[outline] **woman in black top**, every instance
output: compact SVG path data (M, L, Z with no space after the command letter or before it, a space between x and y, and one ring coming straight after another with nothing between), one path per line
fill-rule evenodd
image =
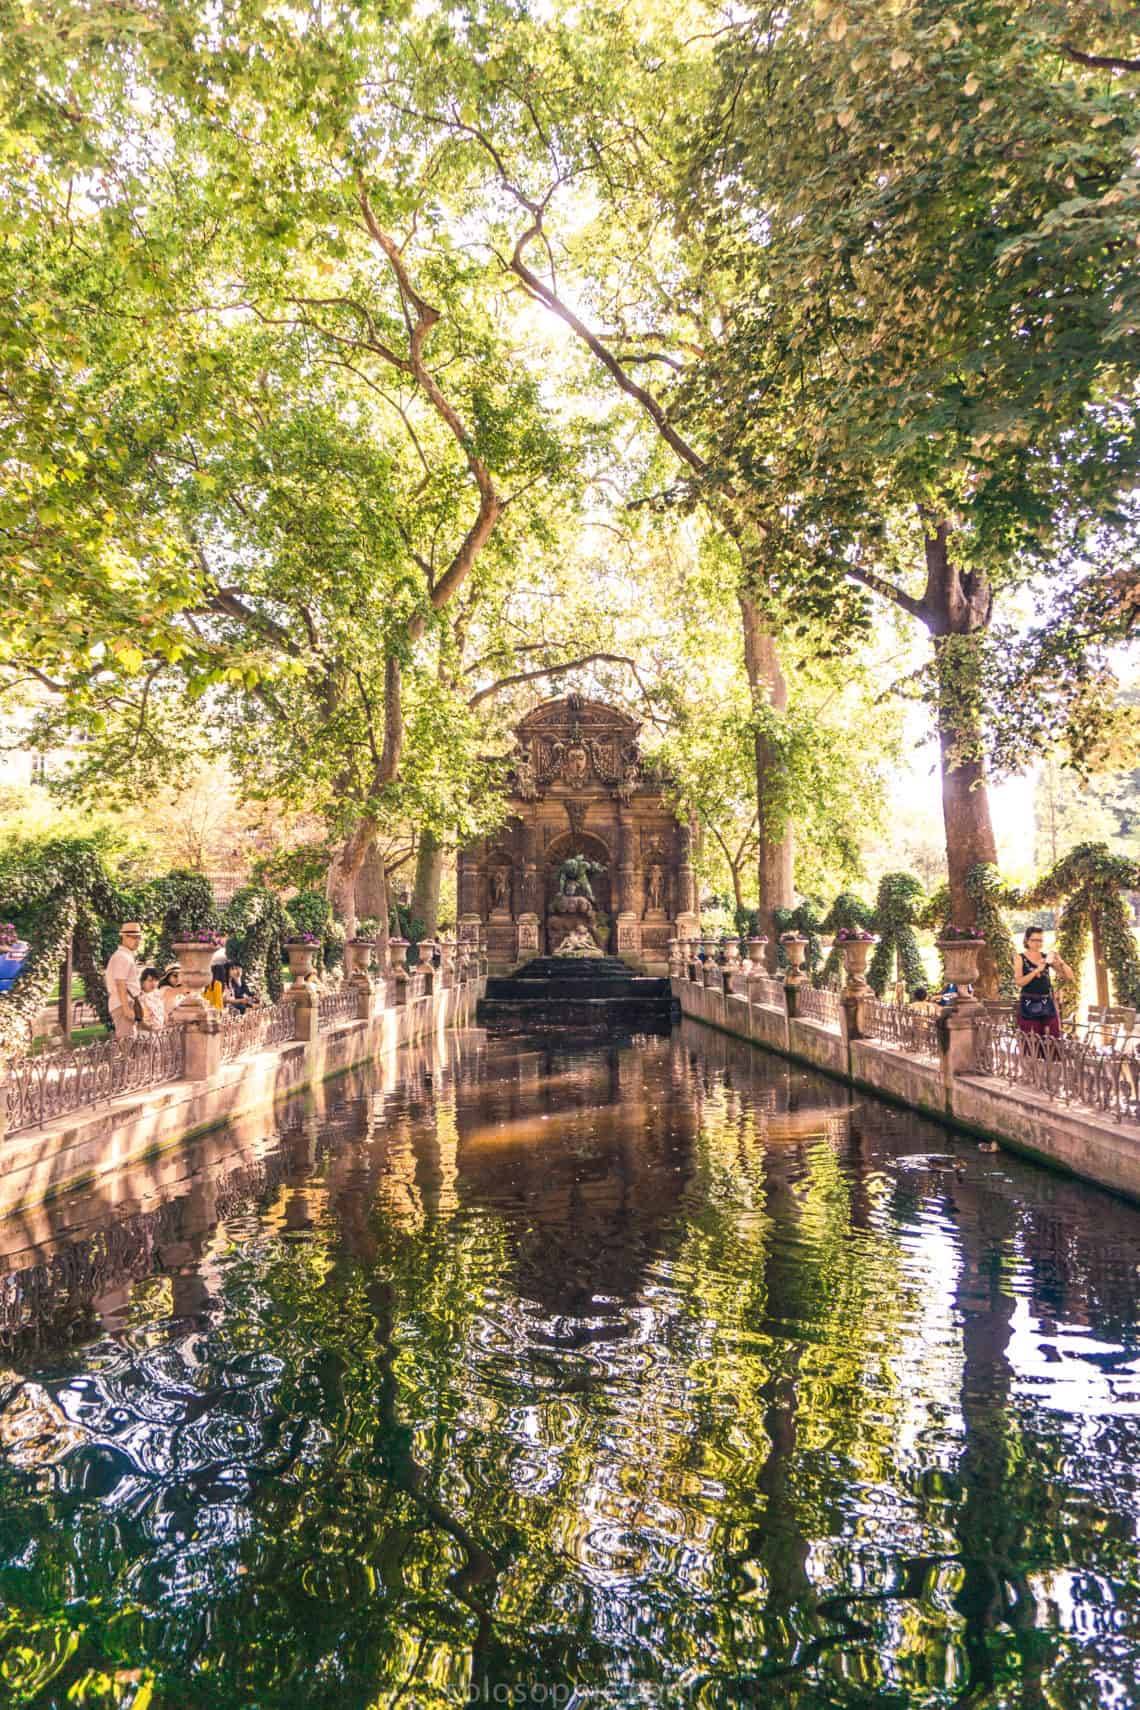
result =
M1018 1025L1022 1033L1060 1038L1060 1020L1051 978L1055 974L1062 980L1072 980L1074 976L1072 971L1056 952L1044 952L1044 932L1039 928L1029 928L1024 936L1024 947L1015 970L1015 982L1019 992Z

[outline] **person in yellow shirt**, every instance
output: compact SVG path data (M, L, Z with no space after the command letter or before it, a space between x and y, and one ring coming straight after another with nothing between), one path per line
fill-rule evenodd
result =
M227 970L225 964L219 964L212 968L210 982L203 991L203 996L206 1002L218 1011L222 1011L224 1007L224 986Z

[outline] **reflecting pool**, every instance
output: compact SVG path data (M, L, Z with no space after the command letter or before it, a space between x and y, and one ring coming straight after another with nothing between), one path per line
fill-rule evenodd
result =
M17 1706L122 1706L124 1710L426 1710L453 1705L904 1707L1128 1706L1140 1702L1140 1211L688 1023L667 1036L595 1042L461 1035L358 1073L0 1230L0 1701Z

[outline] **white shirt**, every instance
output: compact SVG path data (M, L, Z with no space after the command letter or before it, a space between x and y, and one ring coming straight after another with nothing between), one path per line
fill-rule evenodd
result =
M141 988L138 965L134 953L121 944L111 956L105 970L104 979L112 1013L120 1008L117 986L121 982L125 987L129 997L140 996Z
M166 1025L166 1009L161 990L156 988L142 993L141 1002L144 1013L144 1020L147 1030L160 1030Z

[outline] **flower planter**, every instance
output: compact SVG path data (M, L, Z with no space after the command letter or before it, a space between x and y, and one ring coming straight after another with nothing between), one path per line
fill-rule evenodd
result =
M430 939L424 939L417 945L418 964L420 968L431 968L433 964L435 947L435 941Z
M740 951L740 938L727 935L722 941L723 957L724 966L731 971L738 968L741 960Z
M391 936L388 941L392 971L398 974L407 974L407 952L409 948L409 941L399 936Z
M313 976L315 969L315 959L319 949L319 944L287 939L285 946L291 975L294 984L303 983Z
M806 936L783 936L780 941L785 953L788 965L785 976L785 984L794 986L804 982L804 962L809 941Z
M344 947L344 971L346 976L360 973L367 974L376 946L373 940L356 939L347 941Z
M174 955L180 966L182 978L183 995L180 1002L184 1003L200 997L210 982L213 957L218 947L213 941L195 940L197 941L177 940L172 943Z
M946 981L958 987L960 992L967 986L974 986L979 980L979 959L984 946L984 940L954 940L938 939L935 946L942 957Z
M847 993L862 994L869 990L865 976L869 957L877 942L876 938L845 939L837 945L842 957L847 977L845 989Z
M766 951L768 944L767 936L753 936L746 940L747 955L751 971L756 972L763 972L766 968Z

